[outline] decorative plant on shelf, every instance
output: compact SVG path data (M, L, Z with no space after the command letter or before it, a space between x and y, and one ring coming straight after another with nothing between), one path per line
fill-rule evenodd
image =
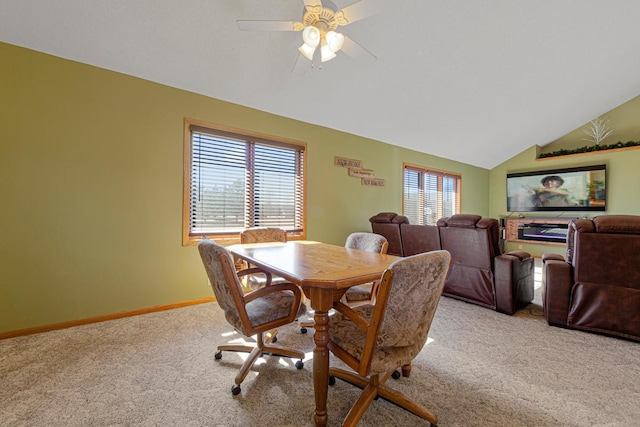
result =
M640 141L628 141L624 143L620 141L616 142L618 143L610 144L596 145L590 146L586 146L575 149L563 149L547 153L541 153L538 158L545 158L552 157L591 152L609 150L629 147L633 147L640 146Z
M590 130L582 130L589 137L582 140L593 142L597 146L605 139L610 136L614 132L608 126L608 120L604 120L600 118L598 118L590 121L591 125Z
M625 142L619 141L617 143L607 144L602 144L600 143L613 134L613 130L608 127L609 121L601 118L598 118L590 121L590 129L582 131L589 137L581 139L594 143L594 145L581 147L574 149L562 149L551 152L539 154L538 158L544 158L600 151L640 146L640 141L629 141Z

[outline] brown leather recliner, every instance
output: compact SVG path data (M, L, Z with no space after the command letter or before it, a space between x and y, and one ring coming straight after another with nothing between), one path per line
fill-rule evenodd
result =
M439 233L438 227L433 225L421 225L404 223L400 225L400 229L402 240L402 245L404 256L409 256L417 254L441 249Z
M513 251L502 255L499 244L499 224L497 219L468 214L460 214L441 219L437 221L442 249L449 251L452 256L452 266L445 285L444 295L493 309L506 314L512 314L532 301L534 294L534 260L528 253L521 251Z
M389 244L387 252L388 254L398 256L405 256L403 250L402 240L400 232L400 225L409 223L408 217L391 212L382 212L372 216L369 220L372 226L373 233L379 234L385 237Z
M627 338L640 342L640 216L632 215L605 215L587 219L576 219L569 223L566 260L559 254L543 254L543 301L545 316L550 325L582 330Z

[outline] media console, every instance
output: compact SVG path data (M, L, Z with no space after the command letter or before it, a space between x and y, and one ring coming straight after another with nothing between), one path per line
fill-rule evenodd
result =
M505 240L511 242L538 243L554 245L565 245L566 243L569 221L574 218L547 218L533 217L531 218L505 218Z

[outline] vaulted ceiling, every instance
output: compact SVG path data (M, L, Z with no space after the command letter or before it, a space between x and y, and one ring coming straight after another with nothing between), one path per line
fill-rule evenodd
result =
M617 106L640 94L640 0L364 0L384 4L385 11L339 29L378 58L374 63L361 63L339 52L337 58L302 74L291 73L302 41L301 32L240 32L236 20L302 20L303 0L0 0L0 41L138 77L272 113L490 169L531 146L547 144ZM353 4L353 0L333 0L338 9Z

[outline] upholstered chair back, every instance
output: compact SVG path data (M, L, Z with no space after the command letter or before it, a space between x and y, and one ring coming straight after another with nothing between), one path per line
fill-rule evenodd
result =
M346 240L345 247L351 249L356 249L369 252L382 253L387 253L388 247L387 239L383 236L375 233L361 232L356 232L349 235Z
M393 278L384 316L377 341L378 347L403 347L407 353L405 355L406 361L411 361L420 351L426 342L429 330L441 296L450 264L451 256L447 251L439 250L403 258L393 263L389 268L393 273ZM381 372L391 367L385 365Z
M240 243L243 244L277 242L287 243L287 234L285 230L277 227L253 227L243 230L240 234ZM243 279L243 284L248 288L254 290L264 286L266 283L265 278L260 275L250 275ZM236 259L236 269L242 269L250 267L246 262L240 259ZM285 281L283 278L277 277L273 277L273 283L281 283Z
M275 345L277 329L294 321L298 313L304 313L304 305L300 305L302 292L297 286L291 283L271 284L271 274L254 267L236 271L231 254L227 249L211 240L203 238L197 246L206 272L219 305L224 312L227 322L246 337L255 337L255 345L243 345L236 342L218 346L218 350L215 356L216 361L222 358L222 351L228 351L248 353L237 374L231 391L234 396L241 392L241 384L258 358L265 354L276 356L295 357L301 360L295 364L299 370L303 367L304 352L279 344ZM267 286L245 295L242 291L239 277L256 273L265 274L267 278ZM267 331L271 332L266 338L262 335Z
M232 256L224 247L208 239L200 240L198 248L208 277L217 302L224 312L226 320L235 328L245 334L237 307L239 306L236 299L241 297L243 291L237 275L228 273L226 278L221 259L224 258L228 261L230 266L234 265Z
M347 320L346 315L351 309L337 306L338 312L330 318L329 334L331 340L329 347L339 358L346 362L361 375L377 374L409 365L425 344L430 326L443 290L451 259L450 254L446 251L434 251L400 259L391 264L382 277L376 304L356 307L352 310L367 323L366 330L362 330L351 320Z
M240 242L244 244L245 243L278 242L287 242L287 236L286 231L280 228L268 227L256 227L252 228L247 228L240 233Z
M356 373L337 367L330 368L331 375L351 383L364 390L344 420L342 426L355 426L374 399L379 396L413 413L435 425L438 420L435 414L410 399L399 390L386 387L385 383L397 369L401 368L406 377L410 373L412 360L421 352L428 338L428 333L444 288L451 260L450 254L442 249L398 259L382 275L378 297L375 305L365 305L352 308L339 301L334 303L335 315L329 317L328 340L328 349Z

